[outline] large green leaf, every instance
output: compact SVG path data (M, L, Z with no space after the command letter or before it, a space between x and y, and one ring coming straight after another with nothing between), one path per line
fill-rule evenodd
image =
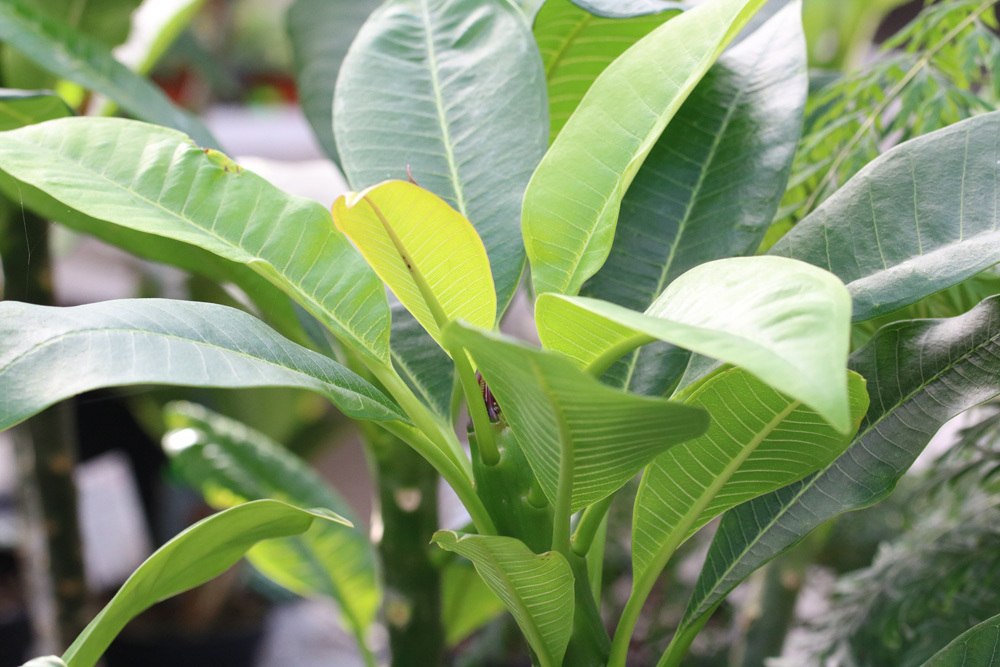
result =
M22 0L4 0L0 5L0 41L10 45L55 74L64 77L102 94L116 102L124 109L142 119L181 130L204 145L215 146L217 142L208 130L197 118L175 106L158 88L114 59L105 45L44 14L38 12Z
M746 503L725 514L680 627L680 646L727 594L756 569L800 540L817 526L841 513L869 506L888 495L938 429L953 416L1000 394L1000 297L993 297L965 315L949 319L906 321L884 326L870 343L852 356L851 367L867 379L872 398L870 408L852 445L843 455L812 477Z
M523 15L512 3L493 0L389 0L373 13L356 38L342 66L334 103L334 129L344 171L356 191L390 178L406 179L408 166L417 183L443 198L476 226L489 256L500 312L507 307L523 271L524 255L518 223L521 198L529 177L545 149L548 130L543 71L537 48Z
M63 399L99 387L156 384L233 388L244 387L291 387L307 389L324 395L346 414L359 419L388 420L403 419L394 404L369 383L331 359L286 340L257 319L241 311L212 304L156 299L142 299L105 302L69 308L44 307L11 301L0 302L0 430L5 429Z
M1000 666L1000 614L980 623L963 633L924 663L923 667L995 667Z
M596 299L545 294L536 301L536 314L539 336L546 347L562 352L584 367L598 370L634 347L656 339L744 368L765 382L816 410L842 432L848 432L850 425L845 365L848 351L850 299L843 285L832 274L801 262L773 257L722 259L700 265L673 281L644 314Z
M777 209L798 140L807 87L805 44L799 17L800 3L793 3L775 18L722 56L689 97L655 145L624 197L613 244L606 263L583 287L580 293L640 311L648 307L670 282L696 265L719 258L754 254ZM611 369L613 381L642 392L659 391L673 383L686 355L675 348L648 347L628 356Z
M1000 261L1000 213L996 204L1000 193L1000 144L995 139L1000 133L1000 111L976 117L902 144L869 164L773 247L771 253L797 258L831 270L849 286L854 302L854 320L863 321L913 303L922 297L963 281Z
M390 305L392 315L391 348L393 367L417 396L439 416L447 420L451 419L451 402L454 383L454 364L450 358L407 310L398 301Z
M555 551L536 555L521 542L511 537L465 535L450 531L438 531L432 540L442 548L459 554L470 560L485 582L502 601L514 617L538 659L540 667L560 667L573 629L574 590L573 573L565 557Z
M560 470L567 462L571 470L571 510L576 511L615 492L656 456L677 443L700 435L707 428L707 415L701 410L665 400L628 394L606 386L577 368L561 355L528 347L504 337L453 324L446 329L445 338L466 348L480 368L546 497L555 505L560 491Z
M369 264L434 339L440 340L440 329L446 322L461 319L485 329L493 329L497 309L495 292L486 251L475 229L465 217L431 192L404 181L388 181L361 192L342 195L333 203L333 219L338 228L351 239Z
M113 639L131 619L153 604L199 585L217 576L232 566L252 547L260 541L305 533L317 519L348 524L345 519L326 509L300 509L276 500L259 500L234 507L207 518L188 528L161 547L136 570L112 599L84 630L63 655L67 667L92 667L100 658Z
M0 168L14 183L0 181L8 196L32 204L36 191L84 216L145 235L160 237L193 246L250 268L291 296L360 355L381 365L389 362L389 309L382 284L341 234L334 229L330 213L321 204L285 194L263 179L237 166L220 153L199 149L177 131L133 121L102 118L66 118L0 134ZM126 234L131 244L138 245L142 237Z
M474 632L503 612L504 604L493 592L471 566L466 561L456 560L444 567L441 574L442 622L445 632L445 638L448 645L453 648Z
M210 504L219 509L248 501L270 498L301 507L325 507L355 523L353 512L345 500L331 488L305 463L263 434L235 421L190 403L174 403L167 406L164 417L170 431L163 438L163 448L171 459L172 467L186 483L200 490ZM321 522L299 536L265 542L253 548L247 555L251 563L274 581L299 594L320 594L335 600L356 637L363 645L366 631L375 620L381 597L377 574L377 559L373 547L365 534L350 526Z
M293 52L297 86L303 111L326 155L339 165L339 159L333 129L333 105L335 85L342 62L355 35L371 12L380 4L380 0L296 0L287 11L287 28Z
M45 91L25 90L13 90L0 88L0 131L10 130L29 125L72 115L72 112L61 98L53 93Z
M593 82L604 69L635 42L676 14L665 10L623 19L612 19L596 16L569 0L547 0L536 15L533 30L544 63L548 92L550 127L550 141L558 134Z
M765 0L710 0L655 29L618 58L596 80L537 168L525 193L522 215L524 237L536 292L577 293L585 280L594 274L605 261L613 241L620 204L637 171L675 113L726 46Z
M677 397L686 404L704 409L713 417L708 431L700 437L677 446L656 458L644 473L635 504L632 535L633 589L644 599L670 556L689 536L719 514L743 502L796 481L832 462L850 444L851 436L837 431L813 410L771 388L742 369L726 369L712 375ZM853 373L850 378L851 415L855 428L868 409L868 398L863 377Z

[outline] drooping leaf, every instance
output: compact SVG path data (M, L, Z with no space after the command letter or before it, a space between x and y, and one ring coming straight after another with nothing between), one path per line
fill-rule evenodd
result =
M672 448L655 459L644 473L635 504L632 539L633 591L640 591L643 599L675 549L704 524L734 506L797 481L833 461L850 444L851 436L837 431L813 410L771 388L742 369L727 369L716 373L676 397L689 405L704 408L713 418L706 434ZM856 427L867 410L868 400L863 377L852 373L849 381L852 423Z
M522 542L510 537L466 535L451 531L438 531L432 540L443 549L457 553L470 560L485 582L501 600L514 617L538 658L541 667L557 667L561 665L573 628L574 588L572 571L564 556L556 552L548 552L538 555L531 552Z
M496 297L486 251L474 228L466 218L434 194L408 182L388 181L359 193L351 193L338 197L333 206L334 223L358 248L369 264L434 339L440 340L440 327L447 321L461 319L485 329L493 329L496 312Z
M63 655L67 667L92 667L100 658L113 639L131 619L153 604L199 585L217 576L235 564L252 546L263 540L300 534L308 531L317 519L345 524L350 523L327 509L300 509L276 500L258 500L228 509L198 522L175 537L149 557L129 578L114 597L84 630Z
M334 129L343 167L353 189L360 190L390 178L407 179L407 166L418 184L444 199L474 224L488 252L501 313L509 303L523 270L524 254L518 222L522 195L529 176L545 150L548 128L542 65L526 19L513 3L490 0L390 0L374 12L361 30L344 60L334 100Z
M464 640L471 634L504 611L504 603L499 599L470 565L464 561L455 560L442 570L442 622L445 632L445 640L449 646L454 647Z
M1000 297L993 297L965 315L949 319L905 321L885 326L867 345L852 356L851 367L867 379L872 402L858 434L842 456L813 476L742 505L725 514L678 632L683 636L702 621L737 584L762 565L800 540L818 525L842 513L868 506L887 496L939 428L953 416L1000 394Z
M171 403L166 408L163 416L170 431L163 437L163 449L171 459L172 467L186 483L200 490L210 504L218 509L249 501L270 498L301 507L325 507L355 523L354 513L345 500L331 488L305 463L263 434L233 420L191 403ZM357 638L363 642L367 630L375 620L381 596L377 573L377 557L367 536L355 528L337 523L319 522L302 535L261 543L250 550L247 557L256 568L281 585L299 594L320 594L334 599Z
M678 109L729 42L765 0L710 0L661 26L627 50L598 77L537 168L525 193L522 215L522 224L535 292L577 293L585 280L601 268L612 244L621 200L646 156Z
M573 0L574 4L597 16L608 18L624 19L667 11L687 9L693 4L689 2L665 0Z
M645 310L670 282L689 269L714 259L754 254L774 216L785 185L800 130L807 89L805 44L800 17L801 4L794 1L764 26L722 56L693 91L650 152L624 197L611 251L604 266L584 284L581 294L637 310ZM663 393L682 371L687 355L677 348L652 345L625 357L609 370L609 380L641 393Z
M114 59L105 45L44 14L38 12L23 0L4 0L0 5L0 41L8 44L53 73L107 96L127 111L147 121L175 128L189 135L203 145L216 146L217 142L205 126L194 116L178 108L155 86Z
M639 345L657 339L746 369L768 384L814 409L843 433L850 427L845 365L848 351L850 301L844 286L831 274L803 263L771 257L729 258L701 264L673 281L644 314L596 299L545 294L536 302L536 319L540 338L546 347L566 354L583 367L602 367Z
M638 40L675 15L671 7L625 19L611 19L597 16L569 0L547 0L534 19L533 30L544 63L548 92L550 127L550 142L557 135L597 76L616 58Z
M357 419L402 420L399 409L373 386L333 360L288 341L255 318L239 310L212 304L156 299L141 299L104 302L69 308L44 307L11 301L0 302L0 430L6 429L61 400L95 388L147 384L233 388L244 387L291 387L312 390L330 399L342 412Z
M607 387L577 368L561 355L531 348L501 336L489 334L453 323L446 331L445 338L466 348L480 368L546 497L555 505L559 491L560 465L568 456L572 463L571 511L579 510L615 492L656 456L675 444L702 434L707 427L707 416L702 410L661 399L632 395Z
M287 195L256 175L244 170L220 153L199 149L175 131L138 122L106 118L67 118L0 134L0 169L8 178L0 179L0 185L11 198L32 204L58 202L71 209L79 223L92 218L135 233L190 245L251 269L288 294L360 355L381 364L388 363L389 310L382 284L341 234L334 229L330 214L321 204ZM142 237L115 230L116 238L124 234L131 245L139 245Z
M0 132L71 115L71 111L62 99L53 93L45 91L0 89Z
M995 667L1000 666L1000 614L978 624L959 636L925 663L922 667Z
M286 26L293 52L297 85L302 109L326 155L340 165L333 129L333 108L334 91L341 64L354 37L372 11L380 4L379 0L357 0L341 1L319 0L296 0L288 10Z
M855 321L863 321L899 308L970 277L1000 261L1000 213L995 205L1000 192L1000 144L987 138L1000 136L1000 111L964 121L900 145L868 165L774 246L771 254L793 257L831 270L845 282L853 297Z

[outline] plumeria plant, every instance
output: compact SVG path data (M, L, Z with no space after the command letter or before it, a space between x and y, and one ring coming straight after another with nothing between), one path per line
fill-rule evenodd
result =
M1000 261L998 113L985 113L894 147L772 238L800 139L808 88L800 3L753 0L659 1L386 0L365 20L347 53L324 41L331 25L362 13L357 5L298 0L288 15L307 114L354 190L326 207L285 193L221 154L201 124L133 82L142 80L19 0L3 0L0 37L47 67L109 96L139 119L34 117L45 95L5 94L0 109L42 122L9 123L0 135L0 187L10 200L70 228L242 288L253 308L159 299L123 300L67 308L0 302L0 428L11 427L63 399L96 387L153 384L232 388L274 386L316 391L360 425L377 462L385 527L381 560L339 496L296 458L258 432L190 403L169 406L166 448L179 472L223 510L173 539L144 564L55 664L92 667L127 620L149 605L218 574L246 553L262 571L292 590L336 599L368 665L377 663L370 632L379 617L389 625L393 665L429 665L504 608L513 618L539 667L625 667L649 593L681 546L715 518L722 517L686 611L656 664L679 665L694 638L734 586L828 520L884 498L944 421L1000 393L1000 301L991 296L967 313L939 320L900 320L900 309L969 280ZM621 614L602 616L602 574L609 506L638 475L631 522L631 592ZM540 347L497 332L526 267ZM438 475L452 488L470 518L461 530L437 530L433 483ZM416 534L437 551L398 549L396 530L430 508ZM861 347L851 345L852 326L879 318L888 321ZM927 664L955 665L953 647ZM430 592L420 588L421 576L441 577ZM429 565L429 574L414 573L406 558ZM40 47L61 42L61 60Z

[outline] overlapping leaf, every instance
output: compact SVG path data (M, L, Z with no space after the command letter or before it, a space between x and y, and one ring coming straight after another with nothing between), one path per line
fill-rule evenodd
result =
M107 96L126 110L142 119L181 130L205 146L216 146L217 142L205 126L194 116L178 108L154 85L115 60L105 45L38 11L22 0L4 0L0 5L0 41L5 42L53 73Z
M700 265L673 281L644 314L592 298L544 295L536 302L536 319L540 338L546 347L565 353L583 367L602 368L638 345L657 339L744 368L780 391L812 407L843 433L850 427L845 366L848 348L850 301L844 286L831 274L803 263L772 257L728 258Z
M291 536L307 532L317 519L347 524L347 520L326 509L300 509L276 500L259 500L234 507L207 518L185 530L161 547L136 570L114 597L84 630L62 657L68 667L93 667L116 636L131 619L153 604L201 584L217 576L235 564L249 549L262 540Z
M325 396L347 415L360 419L389 420L402 419L397 407L372 385L331 359L290 342L255 318L238 310L212 304L154 299L103 302L70 308L41 307L12 301L0 302L0 429L8 428L59 401L94 388L143 384L158 384L231 388L246 387L292 387L312 390Z
M210 504L219 509L247 501L270 498L301 507L325 507L355 523L353 512L347 502L303 462L266 436L237 422L190 403L175 403L167 406L164 417L170 430L163 440L164 450L171 459L172 466L185 482L200 490ZM268 577L296 593L325 595L336 601L350 627L362 642L378 611L380 594L374 549L366 535L353 527L321 521L300 536L268 541L255 546L248 554L249 560Z
M571 511L576 511L611 494L622 486L657 455L680 442L700 435L707 428L707 415L701 410L665 400L629 394L607 387L577 368L561 355L531 348L505 338L453 324L446 331L446 339L466 348L480 368L546 497L555 505L559 490L561 462L568 458L572 468Z
M676 14L669 7L628 18L611 19L598 16L568 0L547 0L536 15L533 30L544 63L548 92L550 127L550 141L555 138L597 76L615 59L635 42Z
M560 667L573 629L574 590L573 575L569 564L561 554L552 552L536 555L518 540L509 537L465 535L450 531L440 531L434 535L434 542L447 551L452 551L470 559L485 582L501 600L514 617L538 658L540 667Z
M889 494L940 426L958 413L1000 394L1000 297L993 297L965 315L949 319L900 322L883 327L870 343L852 356L851 367L867 379L872 404L851 447L841 457L812 477L745 504L725 514L679 631L686 638L732 589L757 568L801 539L818 525L842 513L868 506Z
M28 125L64 117L73 114L61 98L53 93L44 91L24 90L10 90L0 89L0 131L14 129Z
M490 0L389 0L373 13L359 33L342 65L334 102L334 130L344 170L353 189L360 190L390 178L406 179L408 166L416 182L444 199L474 224L489 254L500 310L506 308L520 278L525 260L518 222L522 195L529 176L546 148L547 110L541 61L525 17L513 3Z
M833 461L850 444L851 436L837 431L813 410L771 388L740 368L719 371L677 397L686 404L703 408L713 417L708 431L700 437L677 446L655 459L645 472L635 503L632 543L634 590L643 590L643 597L675 549L699 528L719 514L743 502L796 481ZM863 378L853 373L849 383L852 421L856 425L867 411L868 399Z
M959 636L926 662L922 667L997 667L1000 663L1000 614L978 624Z
M994 139L1000 135L1000 111L964 121L900 145L868 165L774 246L771 253L796 258L831 270L847 284L854 300L854 319L859 322L895 310L974 275L1000 261L1000 213L996 204L1000 191L1000 143Z
M168 239L164 254L183 255L178 243L188 245L252 269L289 295L364 357L385 365L389 360L389 311L382 284L341 234L334 229L330 214L320 204L288 195L214 151L200 150L174 130L121 119L68 118L0 134L0 185L13 198L56 211L60 203L86 232L85 223L95 219L118 229L104 231L137 247L144 238Z
M394 369L421 400L438 415L450 420L452 392L454 381L454 363L407 310L398 301L390 305L392 317L391 340L391 354Z
M577 293L585 280L602 266L612 245L620 204L638 169L675 113L732 38L762 4L764 0L710 0L657 28L625 52L598 77L537 168L526 190L522 212L522 226L536 292Z
M494 287L486 251L474 228L464 216L434 194L408 182L388 181L359 193L350 193L337 198L333 206L334 222L358 248L369 264L434 339L440 340L441 317L446 321L461 319L485 329L493 329L497 307Z

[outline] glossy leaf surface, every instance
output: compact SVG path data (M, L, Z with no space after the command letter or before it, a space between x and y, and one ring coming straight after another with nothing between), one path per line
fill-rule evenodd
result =
M536 294L551 292L577 294L584 281L602 266L612 245L620 204L638 169L673 116L728 43L765 0L711 0L659 27L625 52L598 77L537 168L526 191L522 211L522 226Z
M100 658L111 642L130 620L153 604L201 584L219 575L232 566L253 546L260 541L305 533L317 519L347 524L345 519L326 509L300 509L275 500L260 500L234 507L202 520L173 538L146 560L129 578L114 597L84 630L62 657L68 667L92 667Z
M741 503L788 485L832 462L850 443L851 437L834 429L816 412L774 390L742 369L727 369L713 374L676 398L713 416L707 433L675 447L655 459L645 471L635 503L632 539L633 570L635 583L655 578L680 544L717 515ZM869 408L864 379L853 373L849 381L852 422L856 426Z
M107 96L132 114L147 121L175 128L191 136L203 145L216 147L217 143L208 130L197 118L175 106L158 88L114 59L105 45L38 11L23 0L4 0L0 5L0 41L5 42L53 73Z
M869 164L773 247L771 253L800 259L833 271L847 284L854 300L854 320L863 321L905 306L941 289L952 286L1000 262L1000 213L996 204L1000 191L1000 148L994 138L1000 134L1000 111L972 118L898 146Z
M995 667L1000 666L1000 614L978 624L959 636L926 662L922 667Z
M665 9L625 19L611 19L597 16L569 0L547 0L534 19L533 30L544 63L548 92L550 127L550 142L558 134L593 82L604 69L635 42L676 14Z
M403 419L395 405L372 385L331 359L287 341L259 320L239 310L212 304L156 299L110 301L69 308L44 307L11 301L0 302L0 429L6 429L61 400L95 388L147 384L232 388L247 387L291 387L312 390L330 399L343 413L358 419L389 420Z
M357 524L353 511L345 500L325 483L315 471L297 457L261 433L233 420L191 403L172 403L167 406L164 417L170 431L163 438L163 449L170 458L172 468L188 484L201 491L209 504L218 509L249 501L270 498L301 507L325 507ZM338 523L318 522L302 535L260 543L248 552L250 562L272 580L300 595L318 594L334 599L355 635L362 638L375 619L381 597L377 574L377 558L367 536L356 528Z
M239 167L222 154L194 147L186 137L172 130L129 120L92 118L68 118L0 134L0 169L15 183L0 183L13 198L23 197L30 204L38 192L84 216L152 237L162 237L198 248L250 268L289 295L359 353L380 363L388 363L389 312L383 285L342 235L335 230L330 214L321 204L286 194L263 179Z
M441 316L447 321L461 319L485 329L493 329L496 311L496 298L486 250L469 221L436 195L408 182L388 181L359 193L344 194L333 203L334 224L352 241L375 271L435 340L440 340Z
M887 496L939 428L952 417L1000 394L1000 297L993 297L965 315L949 319L904 321L883 327L871 342L852 356L851 367L867 379L872 402L858 434L845 454L813 476L733 509L723 517L679 632L693 628L740 582L762 565L800 540L818 525L843 513L868 506Z
M507 306L523 271L524 257L519 225L520 204L525 185L545 149L548 129L543 70L536 46L524 16L513 3L490 0L389 0L373 13L359 33L343 63L334 101L334 130L344 170L353 189L361 190L390 178L406 179L408 165L417 184L440 196L474 224L488 252L501 312Z
M540 338L546 347L565 353L583 367L602 367L639 345L657 339L746 369L771 386L815 409L843 433L850 428L845 365L848 351L850 304L848 292L833 275L804 263L770 256L719 260L702 264L673 281L644 314L611 303L583 297L567 297L545 294L536 302L536 319Z
M572 469L571 512L581 509L615 492L657 455L678 443L704 433L709 423L704 411L665 400L629 394L607 387L577 368L561 355L532 348L497 335L491 335L455 324L448 328L446 337L469 351L489 385L546 497L555 505L559 489L561 464L568 458Z
M538 658L541 667L557 667L561 665L573 628L574 590L572 570L563 555L553 552L536 555L518 540L509 537L465 535L451 531L439 531L433 538L434 542L443 549L457 553L470 560L484 581L503 602L515 619Z

